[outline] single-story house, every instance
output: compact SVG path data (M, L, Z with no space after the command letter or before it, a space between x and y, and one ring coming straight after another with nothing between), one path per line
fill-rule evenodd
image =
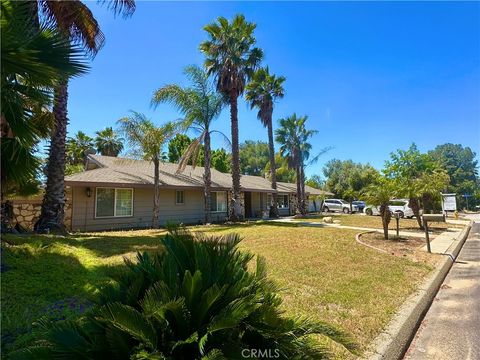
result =
M89 231L151 227L154 191L153 184L154 170L153 163L146 161L95 155L88 155L85 171L65 177L67 198L71 205L71 231ZM178 165L171 163L160 163L160 207L159 222L162 226L168 222L176 222L188 224L201 223L204 219L203 167L188 166L180 175L176 173ZM246 218L262 217L271 202L271 197L274 192L269 181L262 177L241 175L241 193L242 209ZM227 218L229 201L231 194L231 174L220 172L212 168L211 172L212 184L212 195L211 208L213 221L223 221ZM277 188L280 215L295 214L295 202L296 184L279 182ZM314 201L317 197L326 194L322 191L305 185L309 201ZM310 204L309 208L315 207Z

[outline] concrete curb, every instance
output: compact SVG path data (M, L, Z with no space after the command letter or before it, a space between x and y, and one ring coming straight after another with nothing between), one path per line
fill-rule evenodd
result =
M405 301L393 319L388 325L386 329L374 340L371 346L371 350L365 354L364 358L372 360L393 360L402 359L408 347L439 289L467 238L472 225L474 221L470 221L464 228L458 237L446 252L444 257L433 273L419 288L418 290Z

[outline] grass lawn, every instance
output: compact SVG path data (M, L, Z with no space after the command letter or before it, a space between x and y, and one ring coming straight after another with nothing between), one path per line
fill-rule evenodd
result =
M351 333L363 350L388 322L402 302L433 267L427 262L415 261L378 252L356 243L354 230L330 228L311 228L297 226L293 224L257 224L229 226L216 225L208 227L191 227L195 231L201 231L210 234L223 234L234 231L240 233L244 238L241 248L266 257L270 276L280 284L283 289L284 308L288 314L307 316L332 323ZM109 276L122 265L123 256L133 256L137 250L159 251L157 237L163 235L163 231L145 230L73 235L67 238L44 236L6 236L7 240L15 245L2 247L3 264L6 268L2 274L2 342L7 349L20 346L29 339L28 332L31 322L44 315L56 318L68 317L83 311L94 301L99 289L111 280Z

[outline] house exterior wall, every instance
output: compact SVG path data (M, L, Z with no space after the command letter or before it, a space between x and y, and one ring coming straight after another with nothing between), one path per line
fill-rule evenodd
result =
M125 217L115 217L95 218L95 207L96 191L95 187L91 187L91 197L87 196L86 187L73 187L72 196L73 203L72 210L72 231L95 231L120 229L147 228L151 226L153 205L153 188L133 188L133 216ZM175 199L175 190L171 189L162 189L160 192L160 202L159 225L165 225L168 221L172 222L190 224L200 223L204 221L204 207L203 192L200 190L184 190L184 204L177 205ZM227 212L212 212L212 221L224 221L227 216Z

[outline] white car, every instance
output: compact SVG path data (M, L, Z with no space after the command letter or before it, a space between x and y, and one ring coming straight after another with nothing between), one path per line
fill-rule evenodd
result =
M397 213L400 218L413 218L414 216L413 210L408 206L409 201L406 199L394 199L389 202L389 209L392 214ZM380 215L380 211L379 207L371 206L373 205L368 205L364 211L366 215Z
M337 211L345 213L349 213L350 211L350 205L351 204L346 201L339 199L326 199L324 202L323 207L323 211L326 212L332 212ZM356 205L352 205L352 212L358 212L358 206Z

